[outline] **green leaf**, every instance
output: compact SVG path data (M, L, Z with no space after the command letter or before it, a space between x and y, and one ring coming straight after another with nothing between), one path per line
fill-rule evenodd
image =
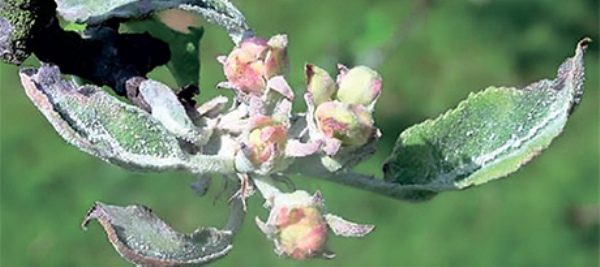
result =
M158 38L168 44L171 52L171 58L167 66L179 86L192 85L199 86L200 61L200 48L199 50L200 41L203 35L203 28L199 28L189 27L189 33L184 33L173 30L161 22L156 20L156 17L148 20L132 22L128 24L131 29L140 32L147 32L154 37Z
M568 59L560 66L556 79L539 81L522 89L499 87L492 87L478 93L471 95L456 108L447 112L434 120L429 120L411 127L400 134L392 153L384 165L384 179L407 188L413 186L417 189L407 191L400 197L415 200L427 198L444 191L462 189L481 184L503 177L516 171L546 148L563 130L569 116L581 99L584 79L583 54L590 39L586 38L579 43L574 57Z
M128 0L97 1L89 0L56 0L58 13L66 20L76 22L83 22L95 24L113 18L120 18L124 19L131 18L140 18L147 15L156 10L162 10L177 7L182 1L168 1L154 0L150 1Z
M181 122L181 112L174 110L173 101L164 98L164 93L151 104L159 114L151 114L135 106L125 104L96 86L87 85L78 87L73 82L63 79L57 67L44 65L38 69L25 69L20 71L21 81L27 95L60 135L69 143L85 152L119 166L141 170L185 169L195 174L218 173L234 173L234 156L229 154L206 155L202 154L189 154L183 149L179 140L172 130L178 127L177 123ZM153 89L167 90L156 82L144 81L142 87L149 90L146 97L153 97ZM196 141L209 138L211 132L197 132ZM168 129L164 123L170 124Z
M250 29L246 23L243 15L236 7L227 0L116 0L106 1L84 0L56 0L58 13L66 20L82 23L83 22L90 24L98 24L108 20L115 19L122 21L130 21L146 17L152 13L168 9L179 9L194 12L205 18L209 22L215 24L224 28L235 42L239 42L247 33Z
M83 151L118 165L138 169L155 169L180 168L188 165L189 158L180 148L178 140L158 121L146 112L134 106L125 104L97 87L89 85L78 87L71 82L63 79L57 67L45 65L38 69L24 69L20 73L22 83L28 96L63 138Z
M199 266L225 256L232 248L231 241L232 231L223 231L213 228L198 229L191 234L182 234L177 232L159 218L154 215L150 209L140 205L135 205L124 207L109 205L101 203L96 203L86 216L82 225L85 229L92 219L96 219L104 229L111 243L122 257L137 266Z

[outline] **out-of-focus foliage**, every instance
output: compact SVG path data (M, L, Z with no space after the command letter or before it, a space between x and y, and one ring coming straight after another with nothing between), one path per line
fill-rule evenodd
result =
M320 188L329 200L329 208L359 221L377 224L377 230L364 241L332 240L338 256L335 262L320 261L298 262L279 259L270 251L271 245L251 223L246 223L237 239L233 253L213 266L322 266L327 264L354 266L597 266L599 254L598 225L599 180L600 114L598 72L599 8L596 0L561 1L476 0L466 1L278 1L239 0L235 3L244 13L249 23L262 37L284 32L290 37L291 83L298 93L303 90L303 64L308 61L333 72L338 61L349 65L366 64L378 70L386 83L374 116L384 134L378 152L370 162L358 167L365 172L376 173L399 133L409 125L437 115L454 106L470 92L481 90L489 85L525 85L545 77L552 77L561 61L572 54L573 44L586 35L593 39L586 57L586 97L553 147L509 179L459 193L447 193L425 203L415 204L396 201L373 194L297 176L295 182L310 191ZM64 142L27 99L19 83L16 67L0 65L1 149L0 182L1 232L0 266L130 266L117 256L98 229L85 233L78 228L84 212L95 200L118 204L141 203L148 205L181 232L191 232L197 225L221 224L227 215L223 195L214 207L213 198L222 190L216 181L206 197L200 200L187 186L194 179L178 172L155 174L133 173L87 156ZM230 50L231 44L226 34L215 26L206 25L202 43L201 100L216 95L215 84L223 79L222 70L215 57ZM249 206L250 218L267 213L258 197ZM174 87L175 82L163 67L152 75Z

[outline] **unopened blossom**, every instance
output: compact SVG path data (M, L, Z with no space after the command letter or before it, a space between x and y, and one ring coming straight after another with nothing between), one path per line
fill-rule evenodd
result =
M285 125L276 121L269 117L260 115L255 118L253 118L251 123L253 124L252 129L248 136L248 145L251 154L249 158L252 163L257 166L282 155L284 153L287 136L287 129Z
M310 64L305 64L305 75L307 90L311 95L313 100L314 104L318 105L324 102L332 100L332 96L335 94L336 88L336 83L327 72L323 69L314 65Z
M359 66L349 69L343 65L339 65L339 74L335 82L325 70L308 63L305 67L307 90L305 97L311 114L307 118L307 123L311 125L313 139L323 143L322 150L328 155L336 155L342 147L356 147L361 146L378 137L378 131L374 126L372 114L376 102L381 93L382 85L382 78L378 73L365 66Z
M265 66L265 75L270 78L279 75L284 74L288 67L287 51L287 47L288 41L286 35L275 35L267 42L268 50L264 60Z
M257 222L263 231L274 240L276 251L280 254L297 260L301 260L322 255L326 251L325 246L327 241L328 231L328 226L324 216L323 207L319 194L312 196L304 191L296 191L296 192L278 195L273 200L271 212L267 223L262 223L259 219Z
M351 146L353 147L362 145L368 142L375 129L373 119L370 111L362 105L353 105L344 103L337 101L329 101L318 106L315 112L315 116L318 128L325 137L330 138L334 138L340 140L344 146Z
M259 179L256 184L261 193L268 196L266 206L271 209L268 220L264 222L257 218L255 220L260 230L269 238L274 241L275 251L280 255L299 260L318 257L329 258L335 257L334 253L327 249L327 244L329 233L344 237L362 237L368 234L374 229L373 225L360 224L348 221L339 216L327 212L324 203L321 193L317 192L312 195L305 191L300 190L289 193L280 193L271 194Z
M235 48L231 52L223 61L224 73L229 83L236 89L244 93L259 95L264 91L268 80L273 77L284 73L287 67L287 37L284 35L277 35L268 40L256 37L249 38L244 40Z
M300 260L314 257L316 253L321 252L327 240L327 225L320 210L314 207L303 207L301 208L295 208L289 212L286 216L293 220L289 225L281 226L279 235L280 249L284 254L294 259Z
M336 97L339 101L349 104L369 106L378 98L381 93L382 85L382 78L377 72L365 66L357 66L342 74L338 82L338 89Z

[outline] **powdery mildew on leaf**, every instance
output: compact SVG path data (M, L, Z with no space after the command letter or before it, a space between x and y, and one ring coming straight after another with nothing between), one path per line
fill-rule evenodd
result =
M57 66L44 65L38 69L24 69L20 74L27 95L63 138L83 151L114 164L145 170L182 168L202 178L193 187L200 195L204 194L213 175L219 174L236 185L231 198L232 212L224 229L204 228L187 235L178 233L145 207L138 205L122 207L97 203L85 217L84 228L93 218L102 225L111 243L122 257L138 266L198 266L224 256L230 251L233 234L238 231L245 215L246 201L256 188L265 200L265 207L272 210L266 223L256 219L258 227L274 242L276 254L299 260L317 257L330 258L336 256L326 246L329 233L344 237L363 237L374 229L373 225L354 223L326 211L322 195L294 189L293 193L282 192L274 183L287 181L290 174L301 173L403 200L423 200L443 191L463 189L509 175L533 158L561 133L571 112L580 101L583 93L583 54L589 38L578 43L575 56L561 64L556 79L539 81L522 89L493 87L471 95L456 108L435 119L413 126L401 134L392 154L384 165L384 179L351 172L352 167L373 154L380 134L371 115L382 88L382 77L366 66L347 67L340 64L337 82L325 71L313 65L306 65L307 113L292 113L293 90L287 82L287 35L277 35L268 40L253 36L242 14L227 0L111 0L102 2L86 0L57 0L59 13L68 21L84 22L91 26L108 21L122 23L140 19L152 19L128 24L133 30L146 31L168 43L172 57L167 66L183 89L176 94L164 84L141 77L127 77L127 96L133 105L128 104L92 85L79 86L61 76ZM225 29L236 46L228 56L220 57L227 80L217 86L234 90L234 106L225 111L226 97L218 97L198 107L193 97L199 78L198 43L203 31L186 33L184 27L175 34L151 15L156 12L172 8L189 11ZM110 67L108 71L118 73L123 69Z
M182 167L185 162L185 156L182 152L175 137L168 132L160 123L144 111L136 107L125 104L97 87L93 86L76 87L72 82L64 81L56 67L42 66L39 70L27 69L21 71L21 80L29 97L33 101L66 141L93 155L113 163L129 167L146 169L151 168L157 169Z
M141 18L158 11L176 8L197 13L209 22L222 27L229 33L231 37L237 44L250 30L241 12L227 0L151 0L147 1L129 0L110 0L104 1L82 0L56 0L58 13L65 19L69 21L82 22L93 24L98 24L111 19L129 20Z
M232 233L228 231L223 231L213 228L198 229L190 234L181 234L177 232L159 218L155 216L151 210L146 207L138 205L133 205L125 207L114 206L101 203L96 203L87 214L82 225L85 229L90 221L95 219L99 222L106 232L109 240L121 256L130 262L139 266L165 267L170 266L199 266L224 256L232 249L231 241Z
M413 194L407 194L407 198L421 198L441 191L461 189L481 184L513 173L547 147L562 131L573 108L578 104L583 92L583 55L587 44L590 40L586 38L579 43L574 57L568 59L560 66L556 79L539 81L522 89L498 87L491 87L479 93L471 95L456 108L433 120L429 120L405 130L399 137L393 152L384 165L385 180L402 185L419 185L424 190L415 190Z

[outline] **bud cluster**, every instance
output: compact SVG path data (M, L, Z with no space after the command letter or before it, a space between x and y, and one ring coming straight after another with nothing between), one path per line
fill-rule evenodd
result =
M310 109L314 110L314 119L318 134L324 138L326 143L333 144L326 148L326 153L332 155L336 154L340 147L355 148L366 144L378 133L375 127L372 115L375 104L381 92L382 86L381 76L370 68L363 66L359 66L349 69L340 65L340 72L336 81L324 70L308 63L305 67L307 89L307 103Z
M287 67L287 35L277 35L268 40L263 39L256 37L249 38L244 40L225 57L220 57L219 59L223 65L225 75L231 87L242 93L248 94L261 95L266 89L268 80L278 75L284 74Z
M284 76L287 65L287 36L277 35L267 40L255 37L245 39L226 56L220 58L227 81L220 84L235 91L237 99L236 105L229 114L221 117L221 125L245 125L235 136L240 145L235 154L235 167L237 172L254 175L254 185L267 200L266 205L271 211L267 222L256 219L257 226L274 242L276 252L280 255L299 260L317 257L331 258L335 255L326 249L329 232L346 237L362 237L373 230L373 226L353 223L335 215L326 213L320 192L310 195L304 191L285 193L265 187L264 182L279 175L285 176L286 169L298 158L314 156L329 171L335 171L350 161L370 153L369 145L380 136L372 117L375 104L381 92L382 80L378 73L365 66L358 66L351 69L339 66L340 73L335 81L324 69L309 64L305 65L307 113L292 115L291 108L294 95ZM250 194L242 192L244 198Z
M240 104L237 108L238 113L243 114L234 119L244 121L245 127L241 130L240 140L241 146L236 156L236 167L239 171L266 174L284 167L286 143L288 139L289 119L291 111L291 105L294 95L283 75L287 68L287 35L276 35L268 40L257 37L246 38L227 55L219 58L222 64L227 81L220 85L234 90Z
M378 138L379 133L374 124L373 115L374 106L381 92L382 80L380 74L365 66L359 66L349 69L343 66L339 67L339 74L335 80L324 70L310 63L305 66L307 113L305 117L309 138L300 134L290 134L291 122L291 102L294 96L293 91L283 75L287 68L287 36L278 34L268 40L255 37L245 39L226 56L220 57L227 81L220 85L234 90L240 104L238 110L245 108L247 125L241 136L241 146L236 156L236 169L243 172L253 172L264 175L283 169L289 164L291 158L309 156L321 151L328 156L339 155L342 149L351 153Z
M299 260L305 259L321 255L326 252L325 245L327 241L328 229L323 210L324 208L319 192L312 196L304 191L296 191L292 193L280 194L271 199L268 204L271 208L271 212L266 223L262 222L257 217L256 221L260 229L270 238L274 241L275 247L275 251L280 255Z

